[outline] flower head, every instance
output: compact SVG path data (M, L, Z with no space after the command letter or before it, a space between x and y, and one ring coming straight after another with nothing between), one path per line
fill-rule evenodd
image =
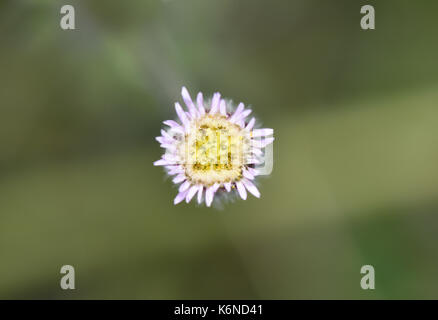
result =
M253 110L246 108L242 102L235 109L232 103L221 98L220 93L215 93L210 101L204 104L202 92L197 94L196 104L191 98L186 88L182 87L182 97L188 111L184 110L179 103L175 103L175 108L180 122L169 120L162 122L169 128L161 131L161 136L155 138L166 151L160 160L154 162L154 166L164 166L168 174L174 177L172 181L179 186L179 192L174 200L175 205L185 200L188 204L196 194L198 203L205 201L206 205L210 207L216 194L220 192L224 193L237 192L244 201L247 197L247 190L256 197L260 198L260 193L254 183L255 177L260 174L256 166L262 162L264 148L275 140L268 136L273 135L273 129L254 129L255 123L255 117L247 122L246 119Z

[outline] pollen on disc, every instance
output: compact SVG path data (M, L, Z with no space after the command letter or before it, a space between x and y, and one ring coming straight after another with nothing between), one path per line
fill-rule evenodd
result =
M185 139L181 146L180 153L185 162L184 164L186 173L194 182L209 185L216 183L232 182L240 179L242 171L246 139L242 128L231 122L226 117L219 115L206 115L191 124L189 133L185 135Z

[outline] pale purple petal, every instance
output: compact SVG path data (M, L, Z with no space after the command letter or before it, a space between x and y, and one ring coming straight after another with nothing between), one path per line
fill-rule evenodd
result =
M182 182L186 180L186 178L185 174L178 174L173 180L172 179L173 183L177 184Z
M163 156L163 159L167 160L169 162L174 163L179 161L179 157L175 155L173 155L169 153L165 153Z
M194 186L196 185L193 186L188 189L188 192L186 196L186 202L189 203L198 190L198 186Z
M197 96L197 101L198 109L199 113L201 116L205 114L205 109L203 103L203 95L200 91Z
M265 136L272 135L274 131L272 131L274 130L269 128L265 128L263 129L256 129L252 131L252 136L255 137Z
M186 88L187 87L182 87L182 91L181 92L183 99L185 103L188 108L189 112L193 119L194 118L195 118L197 114L196 113L196 109L194 104Z
M237 116L236 115L235 121L237 122L245 119L252 111L251 109L246 109L246 110L242 112Z
M178 126L180 127L174 127L169 130L175 134L182 135L186 134L185 133L185 128L182 126Z
M184 128L179 124L175 121L171 120L167 120L163 122L163 123L171 128L171 131L173 131L184 134Z
M188 190L188 189L191 185L191 182L187 181L185 181L185 182L181 184L178 190L180 192L182 192Z
M182 192L181 192L175 197L174 201L174 205L178 204L179 203L184 200L188 191L187 190Z
M251 131L254 126L255 122L255 118L253 117L249 122L245 128L246 130Z
M154 138L161 144L170 144L170 145L174 144L175 141L161 136Z
M179 103L175 103L175 109L179 118L183 124L186 129L189 125L189 121L186 114Z
M256 186L250 181L246 179L243 179L242 181L247 190L255 196L255 197L260 198L260 193Z
M153 163L155 167L156 166L161 166L170 165L174 163L168 161L164 159L159 159L161 160L158 160Z
M167 144L165 143L169 144L172 143L172 140L167 139L164 137L160 136L155 138L158 142L162 144Z
M247 193L243 184L241 183L243 182L238 181L237 183L236 181L236 186L239 194L242 199L245 200L246 200L247 196Z
M228 193L229 192L231 191L231 186L232 186L231 182L227 182L223 184L225 185L224 186Z
M164 143L159 145L161 146L159 147L165 148L171 151L175 151L176 150L176 146L173 144L168 144Z
M211 108L209 113L211 114L215 114L218 110L219 109L220 97L220 93L215 93L213 96Z
M168 174L171 175L179 174L180 173L184 173L184 169L183 169L179 166L170 166L166 168L169 170Z
M206 200L205 198L206 204L209 208L210 207L213 200L214 193L214 189L212 185L211 187L208 187L206 191Z
M162 131L160 131L163 137L169 140L173 141L174 139L169 133L162 129L160 130Z
M180 123L179 125L176 121L172 120L167 120L162 122L164 123L164 124L172 128L182 127L180 125Z
M254 176L247 170L243 170L243 176L247 178L248 179L253 180L254 178Z
M175 144L173 143L164 143L160 144L160 147L167 148L169 152L173 152L177 150L177 148Z
M221 100L220 105L220 113L225 116L227 115L226 110L226 105L225 100Z
M237 118L241 113L244 109L244 105L243 103L239 103L239 104L233 115L231 116L230 120L231 122L235 122L237 119Z
M201 184L198 188L198 192L197 199L199 205L202 201L203 187Z

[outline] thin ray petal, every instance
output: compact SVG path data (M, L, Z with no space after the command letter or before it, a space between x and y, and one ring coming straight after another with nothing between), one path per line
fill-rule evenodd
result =
M187 87L182 87L182 89L181 94L186 105L192 118L195 118L196 116L197 115L195 106L191 98L189 93L186 88Z
M205 115L205 109L203 103L203 96L201 92L199 92L197 96L197 99L198 111L201 116Z
M179 203L184 200L188 191L187 190L185 191L177 193L179 194L175 197L174 201L174 205L175 205Z
M242 182L241 181L237 181L239 182L236 182L236 186L239 194L242 199L245 200L246 200L247 196L247 193L245 188Z
M206 195L205 199L207 207L210 207L213 200L214 192L213 186L209 187L208 187L206 191Z
M179 103L177 101L175 104L175 109L179 118L183 124L186 129L189 125L189 121L186 114Z
M155 167L156 166L161 166L170 165L174 163L168 161L164 159L159 159L161 160L158 160L153 163Z
M191 185L192 184L188 181L185 181L185 182L181 184L178 190L180 192L182 192L188 190L188 189Z
M247 170L243 170L243 176L247 178L248 179L253 180L254 178L254 176Z
M213 97L212 102L211 108L209 113L212 114L218 113L217 112L219 108L220 98L220 93L215 93Z
M256 186L250 181L246 179L242 179L242 181L244 185L249 192L255 196L255 197L260 198L260 193Z
M196 185L193 186L188 189L188 191L186 197L186 203L189 203L198 190L198 186L194 186Z
M186 180L186 176L183 174L179 174L174 178L172 179L173 183L177 184L182 182Z
M245 128L246 130L251 131L254 126L255 122L255 118L253 117L249 122Z
M201 204L202 200L203 189L204 189L202 185L199 185L198 187L198 191L197 200L198 204Z
M227 115L226 110L226 105L225 100L221 100L220 105L220 113L225 116Z
M274 131L272 131L274 130L269 128L265 128L263 129L256 129L252 131L252 136L255 137L265 136L272 135Z

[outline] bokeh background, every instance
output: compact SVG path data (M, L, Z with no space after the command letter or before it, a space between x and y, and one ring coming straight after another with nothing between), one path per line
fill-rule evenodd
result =
M0 5L0 299L212 299L216 298L273 299L361 299L438 298L438 40L438 1L262 0L199 0L97 1L1 0ZM175 118L173 103L180 100L181 85L187 86L192 95L201 90L208 96L218 89L224 96L250 104L265 127L275 128L274 169L271 176L259 179L262 197L227 204L221 210L183 204L174 207L175 187L153 163L162 153L154 137L158 135L163 120ZM360 27L360 7L366 3L376 6L376 31L363 31ZM76 8L76 31L63 31L60 27L60 7L68 3ZM76 291L64 291L59 287L61 265L72 264L76 271ZM376 269L376 290L367 292L360 288L360 268L369 263Z

